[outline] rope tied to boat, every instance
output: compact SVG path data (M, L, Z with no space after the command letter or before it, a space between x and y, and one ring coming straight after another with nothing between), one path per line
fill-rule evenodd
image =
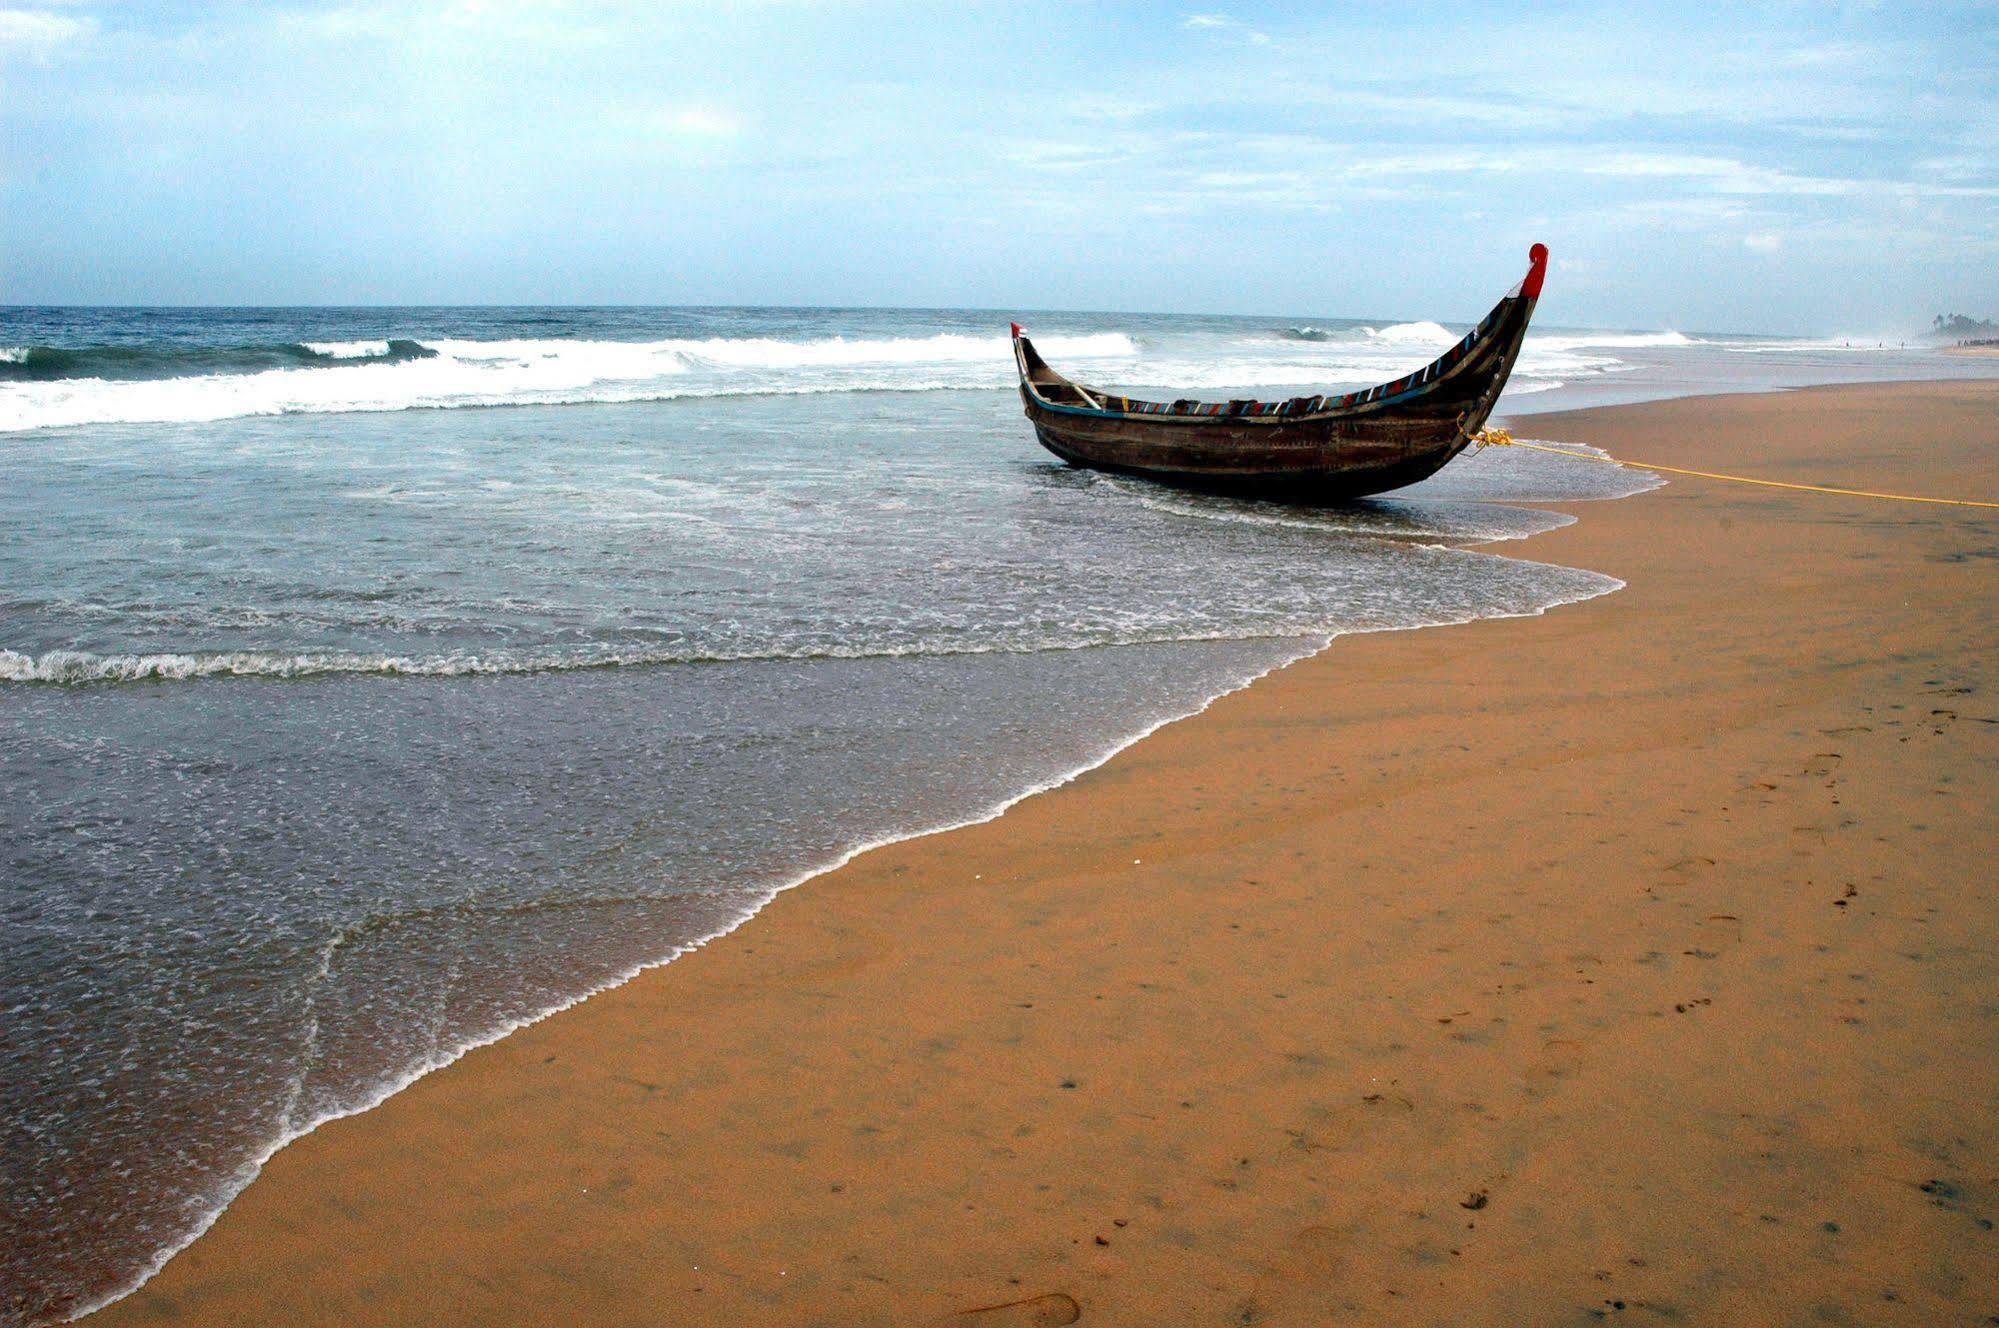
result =
M1471 440L1477 446L1503 446L1521 448L1584 461L1595 461L1657 472L1704 478L1757 486L1924 504L1999 510L1999 501L1942 498L1770 480L1634 461L1518 440L1502 427L1480 430Z

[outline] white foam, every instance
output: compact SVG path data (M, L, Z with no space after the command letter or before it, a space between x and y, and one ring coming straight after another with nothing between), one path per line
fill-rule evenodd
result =
M410 655L339 651L298 652L230 650L105 654L59 649L37 655L0 648L0 682L75 685L189 680L222 677L301 678L353 674L414 677L457 677L643 667L679 664L725 664L781 660L841 660L1044 653L1109 647L1261 640L1300 634L1305 628L1271 623L1205 630L1138 614L1110 627L1059 626L1013 637L971 642L961 630L903 641L832 644L774 644L756 649L642 648Z
M1897 344L1887 345L1879 338L1835 338L1808 338L1724 344L1723 349L1729 353L1740 354L1864 352L1874 354L1893 354L1905 352L1937 351L1944 348L1933 344L1909 344L1898 339Z
M1015 374L1008 337L941 334L928 337L791 341L763 338L631 342L547 339L472 340L442 339L421 342L433 357L378 363L387 342L307 343L350 363L126 382L89 378L0 385L0 432L94 424L200 422L247 416L507 405L661 400L689 396L1004 387ZM1122 332L1046 337L1043 349L1068 361L1103 362L1136 359L1138 345Z
M1284 339L1227 343L1207 350L1171 348L1130 367L1122 384L1125 388L1193 393L1271 388L1347 389L1389 381L1424 366L1461 339L1461 335L1436 322L1419 321L1332 335L1310 327L1294 327ZM1619 349L1674 348L1704 344L1676 332L1528 335L1508 388L1510 398L1555 390L1576 379L1629 371L1637 367L1610 352Z
M933 337L850 341L842 338L804 343L766 339L716 340L678 343L678 352L700 362L738 367L790 368L838 365L1000 363L1009 379L1014 373L1009 339L942 334ZM1119 332L1074 336L1050 336L1039 343L1042 349L1067 360L1135 357L1138 348L1129 337Z
M1367 328L1370 338L1385 345L1448 348L1461 339L1460 335L1430 320L1391 325L1379 329Z
M1348 534L1387 540L1417 542L1429 547L1461 548L1465 545L1527 538L1574 523L1576 518L1567 514L1493 504L1491 517L1482 524L1472 524L1462 513L1474 503L1461 504L1448 528L1423 528L1421 503L1400 504L1388 514L1371 516L1367 509L1339 510L1286 509L1282 504L1233 503L1193 497L1142 481L1130 481L1129 493L1134 500L1150 509L1199 520ZM1396 521L1393 511L1404 513L1402 521Z
M337 359L349 359L382 356L389 353L389 344L387 340L362 340L339 342L301 342L305 348L317 354Z
M24 363L27 359L31 348L23 346L0 346L0 362L9 363Z
M1667 348L1709 344L1699 339L1689 337L1675 329L1645 333L1624 333L1602 332L1530 334L1527 342L1549 350Z

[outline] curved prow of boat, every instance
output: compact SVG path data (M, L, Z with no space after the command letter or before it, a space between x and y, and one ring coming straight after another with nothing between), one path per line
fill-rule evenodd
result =
M1463 450L1484 426L1515 363L1545 279L1548 250L1538 242L1530 248L1528 273L1465 337L1427 366L1396 380L1359 391L1269 400L1151 402L1076 383L1049 367L1016 322L1011 328L1023 402L1040 443L1073 465L1152 477L1174 483L1308 500L1351 498L1398 488L1428 477Z

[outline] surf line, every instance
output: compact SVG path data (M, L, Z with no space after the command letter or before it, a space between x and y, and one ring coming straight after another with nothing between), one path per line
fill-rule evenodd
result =
M1577 460L1603 462L1651 471L1712 479L1749 485L1915 503L1989 509L1999 509L1999 501L1931 497L1778 481L1696 470L1577 452L1561 448L1517 440L1505 429L1487 429L1474 436L1472 441L1479 446L1506 446L1528 449Z

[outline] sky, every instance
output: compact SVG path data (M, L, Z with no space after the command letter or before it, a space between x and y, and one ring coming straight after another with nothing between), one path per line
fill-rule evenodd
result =
M774 304L1126 310L1454 319L1476 316L1518 276L1534 240L1554 251L1542 320L1598 327L1904 336L1944 311L1999 317L1999 4L1192 4L609 3L602 0L213 4L0 1L0 304Z

